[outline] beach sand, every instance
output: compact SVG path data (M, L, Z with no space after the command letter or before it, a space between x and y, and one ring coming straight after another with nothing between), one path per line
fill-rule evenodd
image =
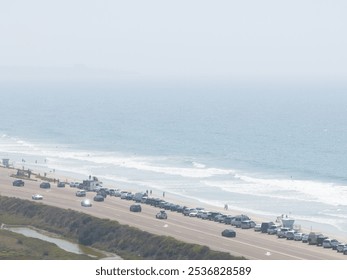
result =
M258 213L251 213L241 212L237 209L233 209L233 205L227 205L227 210L224 205L220 205L220 207L203 202L198 199L190 198L185 197L171 192L158 189L150 188L151 196L156 198L160 198L169 202L191 208L202 208L208 211L219 212L223 214L234 216L243 214L249 216L255 223L270 222L276 222L281 215L287 215L287 213L279 213L276 215L271 216L267 215L262 215ZM340 240L345 240L347 244L347 237L338 232L334 227L327 225L315 223L311 221L296 221L295 225L301 232L308 233L312 231L328 235L331 239L334 238ZM69 174L55 170L38 169L32 171L33 173L32 180L39 180L36 175L44 176L45 175L48 179L58 181L69 183L74 182L81 182L88 179L80 175ZM103 186L111 188L117 188L134 193L139 192L146 192L146 189L123 188L119 185L116 186L110 181L100 179L103 184ZM16 173L17 168L9 169L0 165L0 175L3 170L8 177ZM296 217L289 217L294 219Z

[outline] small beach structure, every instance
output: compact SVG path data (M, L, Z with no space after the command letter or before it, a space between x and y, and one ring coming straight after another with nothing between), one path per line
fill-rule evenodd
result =
M25 178L26 178L30 179L32 172L30 169L26 170L22 169L21 171L21 169L17 169L16 177Z
M9 162L10 160L6 158L7 159L2 159L2 165L7 168L11 167L10 166Z
M288 217L288 215L282 215L278 217L277 216L276 223L280 223L281 226L285 228L293 229L294 227L294 225L295 219Z
M94 177L91 179L87 180L83 180L82 184L82 188L87 191L94 191L102 187L102 182L101 182L96 178L98 177Z

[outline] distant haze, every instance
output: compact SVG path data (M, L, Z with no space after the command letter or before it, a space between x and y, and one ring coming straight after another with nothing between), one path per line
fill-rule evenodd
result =
M202 0L177 0L173 1L153 0L131 0L127 1L103 0L46 1L42 0L13 0L1 1L0 8L0 80L21 78L34 79L46 79L56 76L76 78L117 79L173 81L177 80L212 81L253 81L344 82L347 75L347 38L346 34L347 20L346 14L347 4L346 0L295 0L289 1L267 0L262 1L256 0L243 1L223 0L208 1Z

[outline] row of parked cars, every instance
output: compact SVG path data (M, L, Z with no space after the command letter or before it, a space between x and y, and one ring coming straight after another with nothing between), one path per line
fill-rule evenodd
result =
M244 214L235 216L221 213L222 212L209 211L202 208L191 208L167 202L163 199L146 197L141 200L141 202L160 208L172 211L180 212L184 215L190 217L199 218L234 226L237 228L245 229L249 229L253 228L256 231L275 235L279 238L284 238L288 240L303 241L301 242L313 245L321 246L324 248L330 248L347 255L347 244L342 243L335 239L329 239L328 237L321 234L312 233L308 234L303 233L290 228L282 227L272 222L255 223L251 218ZM236 233L232 228L228 228L222 231L221 235L227 237L236 237Z
M284 238L288 240L300 241L307 244L312 245L320 246L324 248L330 248L337 251L347 255L347 244L340 242L336 239L331 239L324 235L319 233L311 232L307 234L290 228L282 227L279 225L272 222L265 222L261 224L257 224L253 230L272 235L276 235L279 238Z
M279 238L284 238L288 240L300 241L307 244L320 246L324 248L330 248L347 255L347 244L342 243L335 239L330 239L326 236L312 232L307 234L288 228L282 227L272 222L265 222L258 224L253 221L246 215L240 215L234 216L215 211L209 211L199 207L193 208L172 203L159 198L149 197L147 193L138 192L134 193L118 189L113 189L101 187L95 190L96 194L93 199L94 201L101 202L108 196L118 197L122 199L135 201L137 203L130 206L130 212L142 212L141 202L142 203L163 209L156 214L156 219L167 219L168 216L165 210L174 211L182 214L187 217L204 219L237 227L243 229L248 229L252 228L256 231L272 235L276 235ZM87 192L81 188L81 183L70 183L71 187L79 188L76 192L76 197L85 197ZM236 237L236 233L233 229L229 228L222 231L221 235L227 237ZM80 204L85 207L91 207L93 203L88 199L84 199ZM21 187L25 184L23 180L14 180L13 186ZM48 190L51 186L49 182L41 182L40 188ZM34 194L31 199L38 200L44 199L41 194ZM65 187L65 183L60 182L57 187Z
M166 210L174 212L182 213L182 215L193 218L199 218L216 222L221 223L232 225L239 228L246 229L255 227L256 223L250 219L247 215L240 215L234 216L221 213L221 212L204 210L204 208L193 208L169 202L164 200L160 198L150 197L145 193L137 193L133 194L125 191L118 190L115 196L123 199L136 201L134 202L138 203L130 206L130 211L135 212L139 211L141 203L145 204L162 209L156 214L156 218L161 219L167 219L167 214ZM222 236L231 237L236 237L236 232L231 229L227 229L222 232Z

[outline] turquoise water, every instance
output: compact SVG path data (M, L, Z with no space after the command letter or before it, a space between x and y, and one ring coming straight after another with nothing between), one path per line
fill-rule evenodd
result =
M227 202L230 209L274 217L286 212L306 224L328 226L343 234L347 233L347 123L347 96L343 88L248 87L216 86L201 87L195 86L146 86L48 85L9 85L1 85L0 120L0 158L8 157L16 165L50 171L54 169L84 178L91 174L99 177L110 186L143 190L150 189L172 193L222 207Z

